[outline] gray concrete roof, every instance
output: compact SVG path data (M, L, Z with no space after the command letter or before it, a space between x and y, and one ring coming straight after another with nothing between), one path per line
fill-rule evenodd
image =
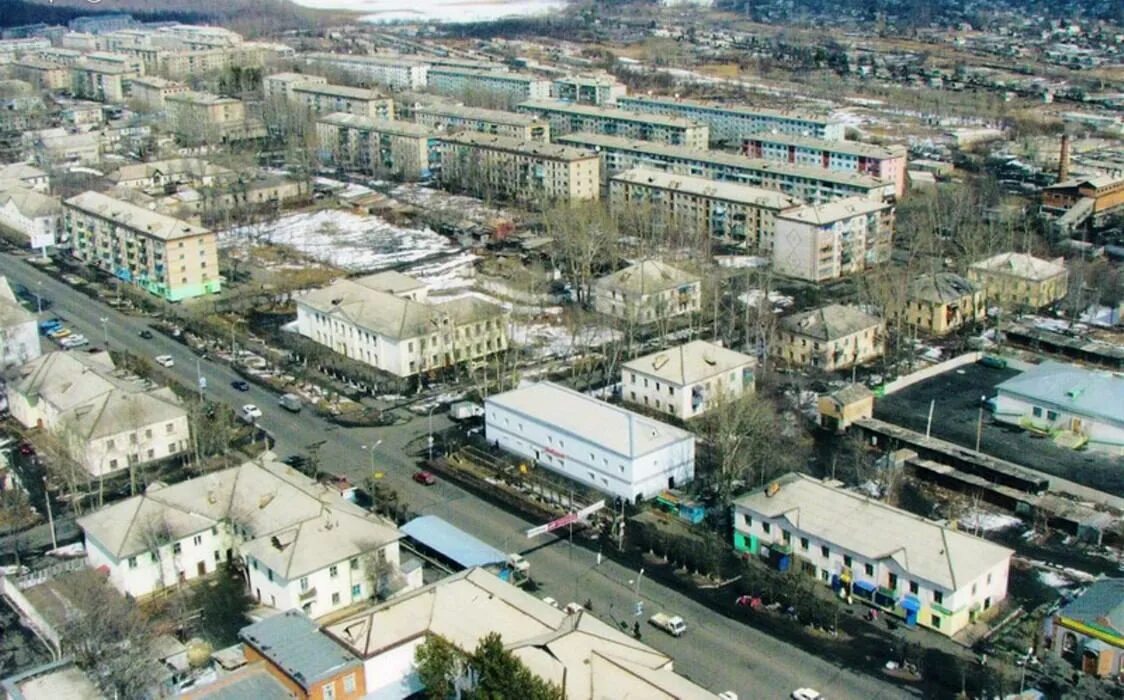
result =
M167 215L131 204L94 191L88 191L65 200L65 205L144 233L149 236L167 241L208 234L210 230Z
M850 219L856 216L863 216L890 208L889 204L859 196L855 196L815 205L808 205L783 212L778 214L778 218L816 225L822 225Z
M1093 582L1082 594L1060 610L1059 615L1084 623L1114 630L1117 635L1124 636L1124 578L1108 578Z
M1048 360L1020 374L997 385L996 390L1001 394L1017 395L1029 400L1061 408L1066 411L1098 418L1124 428L1124 376L1106 371L1091 370L1076 366Z
M912 279L908 284L907 293L907 299L942 304L956 301L976 293L981 290L976 284L957 274L946 272L941 272L936 274L924 275Z
M699 283L701 279L696 275L671 266L658 260L646 260L631 265L595 281L594 285L595 289L614 290L630 294L653 294L683 285Z
M637 358L624 364L623 369L639 372L679 386L695 384L746 366L753 366L757 363L753 357L706 341L697 340Z
M526 156L551 160L574 161L599 158L597 154L590 150L564 145L522 140L516 138L466 131L442 134L439 139L445 143L468 145L520 154Z
M708 178L673 174L647 167L637 167L610 177L610 183L616 181L705 197L777 210L793 208L801 205L802 200L787 195L779 191L732 182L715 180Z
M361 115L338 112L334 112L319 118L317 122L331 125L411 137L423 138L435 135L431 129L416 123L398 120L376 119Z
M822 307L788 316L781 320L781 326L788 332L824 341L830 341L845 337L879 325L883 322L878 318L866 313L857 307L837 304Z
M1048 261L1023 253L1010 252L999 254L972 264L971 269L1000 274L1037 281L1046 280L1066 273L1067 269L1062 261Z
M260 653L294 680L305 690L309 690L318 682L341 673L350 668L356 668L362 673L360 660L345 647L319 631L319 627L300 611L291 610L274 616L267 618L243 628L239 633L240 638Z

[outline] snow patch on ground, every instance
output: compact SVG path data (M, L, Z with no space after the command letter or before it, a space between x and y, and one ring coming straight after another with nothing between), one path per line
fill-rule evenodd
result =
M471 288L475 279L475 263L479 258L474 254L466 252L436 262L424 263L412 266L403 272L418 279L427 285L431 293L435 292Z
M774 312L778 313L783 310L791 306L795 302L793 297L776 292L769 292L766 299L773 308ZM759 307L763 299L764 292L755 288L737 296L739 302L755 308Z
M622 338L621 333L613 329L599 326L584 326L575 332L565 324L558 325L542 322L512 321L508 339L514 344L525 346L537 357L567 357L586 349L598 347L604 344Z
M1010 515L981 511L976 511L959 520L961 529L968 531L994 532L1021 525L1022 521L1018 518Z

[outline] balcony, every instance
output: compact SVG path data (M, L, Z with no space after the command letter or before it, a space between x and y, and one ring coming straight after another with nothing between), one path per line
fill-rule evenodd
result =
M317 594L316 587L312 587L299 593L298 598L302 603L315 598Z

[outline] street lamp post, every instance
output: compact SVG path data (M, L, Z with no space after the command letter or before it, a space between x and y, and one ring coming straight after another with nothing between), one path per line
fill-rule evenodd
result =
M634 585L635 607L635 615L640 617L642 608L642 602L639 591L641 580L645 572L644 568L640 568L638 575L635 580L630 580L629 583Z
M106 351L109 347L108 338L108 333L107 329L108 317L103 316L99 319L101 324L103 332L103 341Z
M42 478L44 499L48 516L50 532L52 541L52 549L58 549L55 527L53 519L53 513L50 501L50 497L48 489L47 478L44 474Z
M378 511L378 504L375 500L376 494L375 484L382 476L381 472L377 471L375 449L383 442L382 438L369 445L364 444L360 446L364 450L369 450L371 458L371 472L369 476L370 484L371 509L376 512Z
M427 439L428 461L432 463L433 455L433 444L434 440L433 435L432 416L433 410L437 407L437 403L430 407L427 413L428 430Z
M37 314L42 314L42 298L41 294L42 282L41 280L36 282L36 288L37 310Z
M204 400L204 393L205 383L201 373L200 357L196 357L197 384L200 402Z

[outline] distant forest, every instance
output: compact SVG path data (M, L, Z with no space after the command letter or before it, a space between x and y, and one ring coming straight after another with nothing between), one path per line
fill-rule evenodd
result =
M117 14L122 11L97 4L83 3L85 7L50 4L40 4L23 0L3 0L3 10L0 14L0 27L9 27L41 23L52 25L65 25L71 20L81 16L104 14ZM177 21L186 22L201 21L202 15L191 11L175 10L159 10L129 11L140 21Z
M935 24L948 26L964 22L980 27L989 25L992 21L1004 21L1010 12L1025 17L1041 16L1049 19L1070 21L1083 19L1102 20L1124 25L1124 1L1120 0L794 0L718 0L718 5L723 8L749 14L750 18L775 17L782 8L795 17L800 16L828 21L837 21L842 15L870 21L880 16L902 27L920 27Z

